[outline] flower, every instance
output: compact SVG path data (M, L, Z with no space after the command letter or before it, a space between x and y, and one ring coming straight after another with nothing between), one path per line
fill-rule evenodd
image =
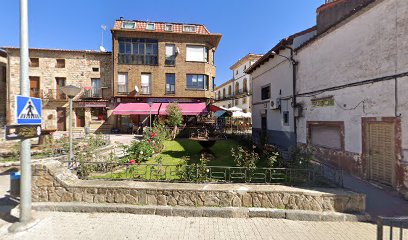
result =
M129 159L129 164L132 165L133 165L137 162L133 159L131 159L130 161Z
M143 154L143 151L140 151L140 154Z

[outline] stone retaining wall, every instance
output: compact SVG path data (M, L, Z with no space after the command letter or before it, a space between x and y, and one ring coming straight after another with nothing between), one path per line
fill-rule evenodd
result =
M339 189L307 189L273 185L218 184L195 184L121 181L87 180L80 180L57 161L49 161L45 163L39 163L33 166L33 201L40 202L76 202L99 203L122 203L134 205L184 206L203 207L254 207L321 211L332 211L350 213L361 213L365 211L365 195Z

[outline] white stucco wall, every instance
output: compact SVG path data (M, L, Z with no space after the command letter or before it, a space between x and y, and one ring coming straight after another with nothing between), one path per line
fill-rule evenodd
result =
M391 75L399 73L408 72L408 0L385 0L371 5L346 21L334 30L298 51L296 58L299 62L297 88L298 94ZM333 95L336 103L334 107L315 108L311 107L311 97L298 98L298 102L304 103L304 117L298 120L298 141L305 144L307 136L306 121L345 121L345 150L350 152L361 153L362 149L361 142L361 117L392 117L401 114L402 122L402 144L404 149L408 149L408 141L406 132L408 131L407 115L408 111L407 78L400 78L398 82L399 94L399 111L395 115L395 89L394 80L347 88L317 95L314 97L321 97Z
M253 80L253 128L261 128L261 113L264 109L264 103L268 103L267 116L267 126L268 130L284 131L289 132L293 132L293 110L291 106L291 102L293 77L292 64L286 59L280 56L276 56L252 72L251 76ZM287 98L290 100L282 100L282 111L276 110L270 110L269 105L270 100L276 101L277 98ZM261 100L261 91L262 87L270 84L271 99L265 100ZM289 126L283 125L283 111L289 111ZM279 54L290 57L290 51L286 49L280 52Z

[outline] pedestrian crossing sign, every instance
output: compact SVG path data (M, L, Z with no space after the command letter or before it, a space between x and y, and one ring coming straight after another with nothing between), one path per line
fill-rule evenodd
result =
M42 124L42 102L40 98L36 98L20 96L16 96L16 120L17 124L38 125Z

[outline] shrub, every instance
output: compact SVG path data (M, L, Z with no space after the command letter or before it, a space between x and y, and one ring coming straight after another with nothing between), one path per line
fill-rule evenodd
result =
M183 122L183 116L180 108L178 104L179 103L171 103L167 106L166 110L167 114L167 122L166 120L167 125L173 128L172 139L176 139L175 138L177 134L177 128L178 126L182 126Z
M148 141L144 139L143 140L139 142L135 141L132 142L129 147L125 148L128 154L130 159L134 159L138 162L146 161L151 157L152 157L155 151L153 145Z
M230 149L233 157L234 157L234 161L235 165L239 167L250 168L255 168L260 159L259 155L253 150L251 151L245 150L243 147L239 146L239 147Z
M313 160L314 152L314 151L311 147L303 148L296 146L294 146L289 148L289 153L290 159L288 163L288 167L293 168L307 168L309 165L311 160Z

